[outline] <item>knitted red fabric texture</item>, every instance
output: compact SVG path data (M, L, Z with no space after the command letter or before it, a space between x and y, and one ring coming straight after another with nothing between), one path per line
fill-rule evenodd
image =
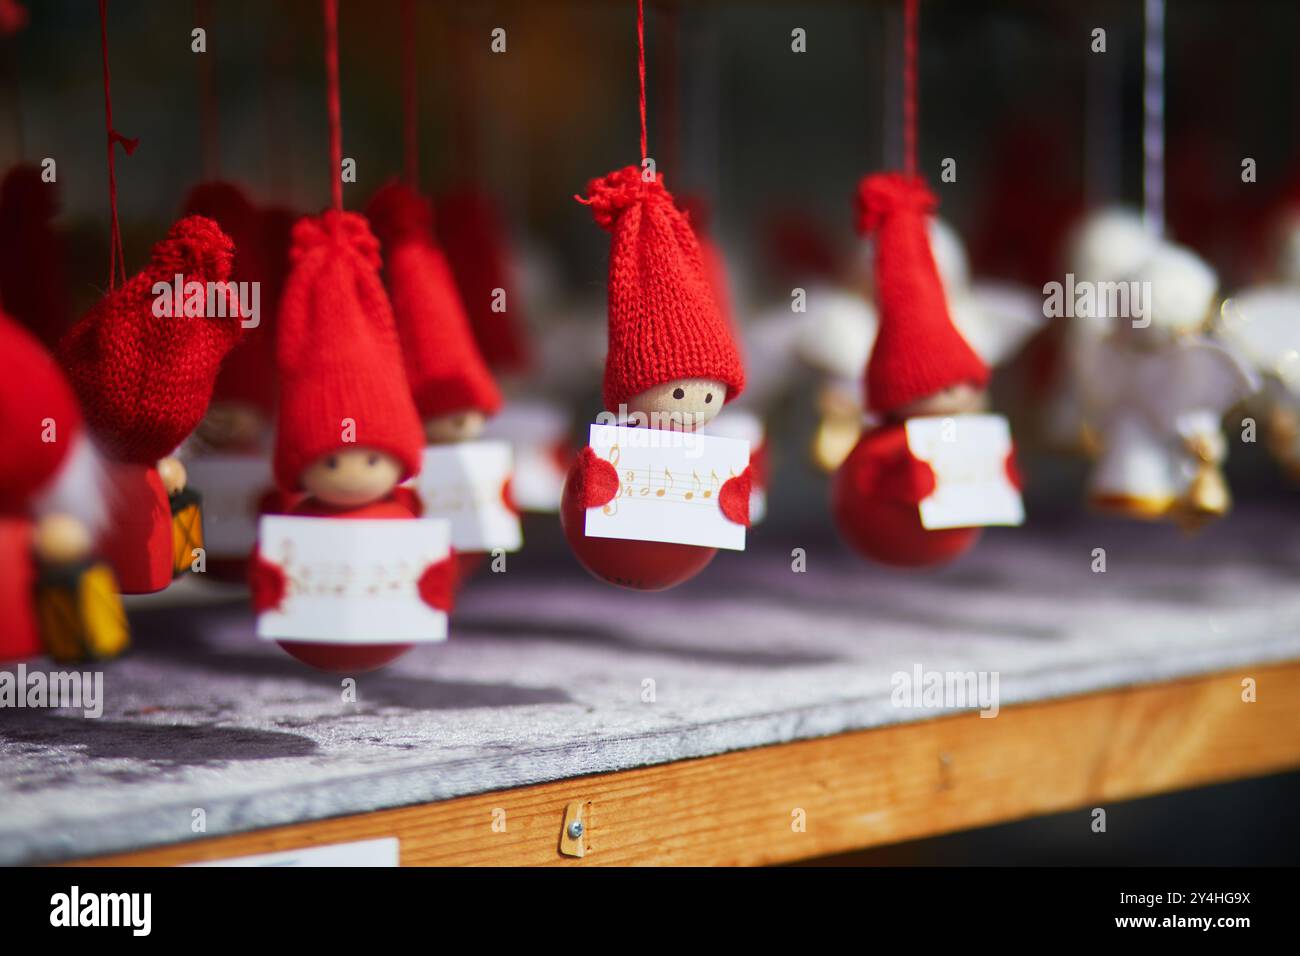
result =
M476 410L490 416L499 411L502 400L496 384L476 345L470 324L445 257L433 235L433 213L429 202L405 185L395 181L382 188L371 200L366 212L384 248L384 274L400 338L408 380L421 418L426 420L457 411Z
M299 221L293 229L292 268L283 294L277 338L277 361L280 388L275 469L278 484L287 491L299 488L302 471L322 456L350 447L371 448L391 454L401 462L404 479L419 471L424 434L404 373L392 311L379 276L379 244L362 215L331 210Z
M631 165L588 183L588 196L581 201L590 206L596 222L612 233L608 283L608 344L603 391L606 408L612 412L642 391L677 379L706 378L726 383L728 403L739 395L745 386L743 365L704 268L696 236L657 175L651 183L643 180L640 168Z
M266 297L267 272L262 215L238 186L225 181L212 181L195 186L186 198L184 215L200 215L215 221L234 243L235 254L230 277L231 282L259 283L259 325L247 329L240 342L227 356L220 369L212 395L213 402L238 402L250 404L269 414L274 402L274 303Z
M155 283L161 282L173 287L178 273L182 283L219 283L228 280L234 251L230 238L210 219L193 215L175 223L165 239L154 246L149 265L100 301L73 327L60 345L60 357L96 440L109 455L128 462L151 464L173 451L192 431L206 411L219 365L242 333L237 304L229 290L224 305L225 316L205 315L188 317L179 311L183 303L173 303L179 314L155 315Z
M515 287L511 255L502 218L493 200L479 188L466 186L443 195L437 202L438 215L435 227L460 291L480 352L491 368L506 372L524 372L530 367L532 357L525 331L524 304ZM506 290L505 311L493 311L496 289Z
M0 185L0 302L12 318L34 333L47 348L53 349L71 324L71 306L64 270L64 244L51 223L57 212L57 184L42 182L40 167L20 164L9 171Z
M54 477L81 431L82 419L73 393L54 359L33 336L0 311L0 435L4 436L4 453L0 458L0 515L16 515L24 513L31 497Z
M990 376L987 367L953 325L928 239L927 220L937 201L920 179L893 173L869 175L861 181L857 196L857 227L863 235L875 234L875 283L880 328L867 366L866 397L869 408L883 414L962 383L983 387Z
M711 235L710 225L712 219L710 205L701 197L692 195L679 199L678 204L694 231L699 245L702 265L718 305L719 310L725 319L738 351L743 357L742 339L731 299L730 286L725 257Z

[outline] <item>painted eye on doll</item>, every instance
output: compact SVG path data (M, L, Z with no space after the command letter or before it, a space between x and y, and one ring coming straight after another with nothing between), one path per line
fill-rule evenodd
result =
M706 393L705 400L705 404L710 404L713 398L712 393Z
M370 454L367 459L368 465L372 467L376 466L379 462L379 454Z
M337 457L332 456L327 459L327 467L332 470L337 470L339 463Z
M673 398L679 400L684 398L685 392L681 387L674 389L673 393Z

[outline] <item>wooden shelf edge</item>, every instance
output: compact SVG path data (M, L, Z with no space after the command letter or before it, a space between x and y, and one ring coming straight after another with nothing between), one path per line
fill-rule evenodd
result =
M394 809L258 830L78 861L74 865L172 865L396 835L403 865L742 865L788 862L1074 809L1082 810L1156 793L1300 767L1300 661L1005 708L993 720L971 713ZM564 808L577 800L585 804L585 855L579 858L559 854ZM1257 700L1244 702L1242 680L1255 679Z

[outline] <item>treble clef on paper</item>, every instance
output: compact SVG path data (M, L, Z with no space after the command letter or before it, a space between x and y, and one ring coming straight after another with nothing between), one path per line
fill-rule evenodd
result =
M610 446L608 454L608 461L617 469L621 459L621 453L618 445L616 444Z

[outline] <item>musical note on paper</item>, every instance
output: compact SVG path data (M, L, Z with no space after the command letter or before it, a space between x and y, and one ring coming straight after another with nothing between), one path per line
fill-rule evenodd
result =
M670 472L665 467L664 472L664 482L661 486L655 493L657 497L663 498L666 493L672 489L674 482L673 478Z
M501 441L473 441L430 446L423 451L421 473L414 481L427 517L444 518L450 522L453 547L460 551L473 552L496 550L515 551L522 545L522 536L518 515L509 508L501 489L512 479L513 455L509 445ZM607 452L615 463L619 460L619 450L611 449Z
M263 553L283 571L289 587L279 606L258 615L258 635L263 638L355 643L435 641L446 638L446 615L422 601L417 585L425 569L449 556L450 527L446 521L431 519L392 520L380 519L337 520L317 517L266 515L258 527ZM278 554L286 557L283 563L274 559Z
M744 527L728 521L716 505L725 474L735 474L748 465L749 445L743 440L691 434L689 442L674 442L661 435L620 426L592 425L591 448L600 456L612 459L614 447L618 447L620 488L618 497L605 507L588 510L584 530L589 536L676 543L741 550L744 546Z

